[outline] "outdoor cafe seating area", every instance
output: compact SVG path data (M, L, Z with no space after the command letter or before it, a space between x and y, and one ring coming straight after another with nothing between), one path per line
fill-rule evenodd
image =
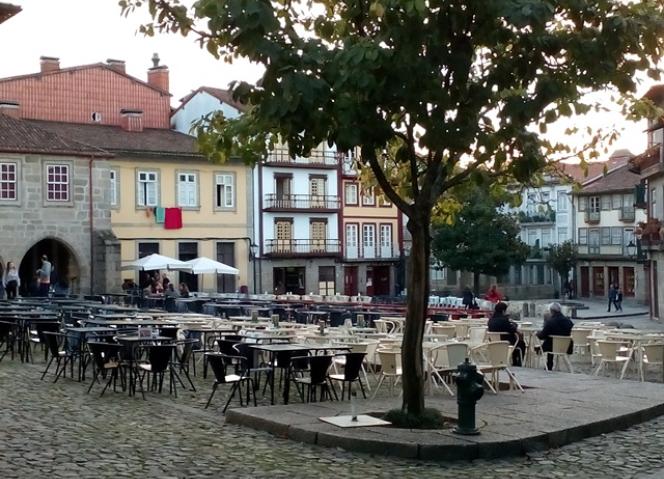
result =
M187 390L207 398L207 407L252 404L260 399L262 404L351 399L351 391L370 399L379 395L398 395L402 376L401 349L405 319L405 305L372 302L370 298L337 298L333 301L322 297L303 296L243 295L201 295L199 312L175 312L129 305L121 295L56 298L24 298L0 303L0 362L13 361L43 365L40 376L43 381L79 381L84 384L83 392L105 394L110 390L148 400L151 394L174 394ZM486 389L497 395L506 387L523 391L516 368L511 367L512 346L498 334L487 332L488 310L466 311L456 305L438 304L430 306L423 339L423 358L426 394L456 395L453 374L467 356L484 375ZM653 332L611 328L600 323L577 321L570 337L553 338L553 352L557 369L575 371L567 353L571 339L574 345L574 362L589 363L593 374L613 375L621 379L630 371L635 379L644 380L647 371L655 369L663 374L664 334ZM526 344L523 366L542 368L544 363L536 333L541 327L534 318L518 323Z

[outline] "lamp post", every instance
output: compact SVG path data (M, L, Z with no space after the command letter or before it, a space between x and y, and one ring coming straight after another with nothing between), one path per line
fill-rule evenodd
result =
M259 291L257 289L256 265L257 257L259 249L258 245L254 243L250 243L250 258L252 263L253 275L253 293L258 295Z
M630 240L626 247L627 254L630 259L635 259L637 251L637 247L633 240Z

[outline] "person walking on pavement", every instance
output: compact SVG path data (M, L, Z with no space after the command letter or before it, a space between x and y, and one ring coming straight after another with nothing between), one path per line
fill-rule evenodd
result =
M613 284L610 284L609 290L608 293L608 307L607 312L611 312L611 309L612 303L615 307L616 295L616 290ZM616 309L617 311L617 306Z
M52 264L48 260L47 254L41 256L42 262L40 269L38 269L36 273L38 277L38 292L39 296L48 297L50 287L52 268Z
M622 290L619 285L615 285L615 299L614 304L616 311L623 311L622 307L623 295L623 294Z

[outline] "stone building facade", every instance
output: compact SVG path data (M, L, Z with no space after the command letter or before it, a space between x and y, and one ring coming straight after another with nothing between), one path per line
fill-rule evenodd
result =
M108 153L53 134L15 117L17 104L3 103L0 107L0 257L3 270L9 260L19 268L21 279L21 295L29 294L31 283L40 264L40 257L45 253L54 266L53 285L59 292L82 293L113 290L116 286L113 281L119 266L119 246L112 235L108 205Z

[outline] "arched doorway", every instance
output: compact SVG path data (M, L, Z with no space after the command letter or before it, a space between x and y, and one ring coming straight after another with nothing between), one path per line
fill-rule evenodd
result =
M72 282L76 282L80 277L80 268L78 260L70 247L60 240L53 238L45 238L34 245L27 251L21 261L19 269L19 273L21 280L20 294L23 296L30 296L35 294L34 288L37 278L36 271L40 268L42 255L46 255L53 266L53 273L51 276L51 283L56 293L68 294L72 289Z

